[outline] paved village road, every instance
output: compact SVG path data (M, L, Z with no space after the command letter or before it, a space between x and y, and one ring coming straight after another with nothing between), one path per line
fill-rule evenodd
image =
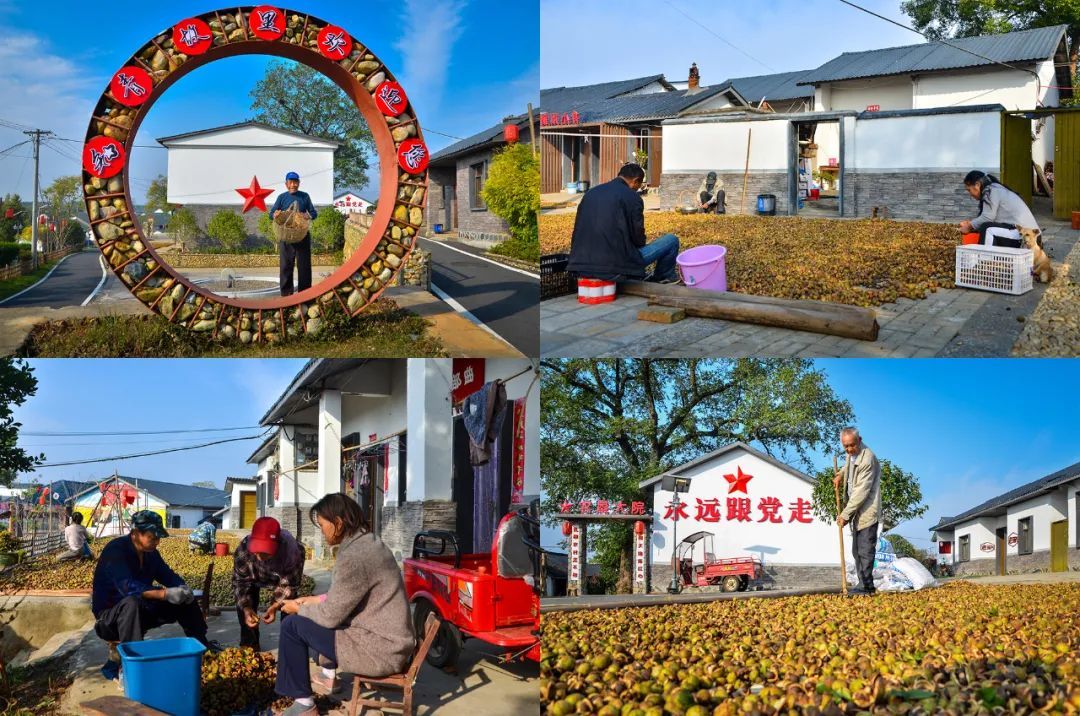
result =
M437 241L421 238L419 243L432 254L432 270L431 283L436 293L441 292L463 308L526 356L539 356L539 278L532 274L510 268L482 257L478 250L460 243L448 241Z
M0 302L0 308L37 307L61 308L72 306L80 306L94 291L102 279L102 269L99 260L102 254L96 249L89 249L68 256L57 265L47 278L27 291Z

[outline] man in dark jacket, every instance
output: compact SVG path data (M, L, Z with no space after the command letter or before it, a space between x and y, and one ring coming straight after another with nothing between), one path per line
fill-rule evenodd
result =
M640 279L646 277L646 267L655 262L656 266L651 279L665 284L677 282L676 259L679 252L678 237L668 234L651 243L647 242L644 227L644 204L637 192L642 185L645 174L641 166L632 163L624 165L615 179L597 186L585 193L578 207L567 270L584 277L606 280Z
M95 631L101 639L112 642L142 641L147 630L169 623L178 622L186 635L195 639L212 650L221 649L207 640L207 625L191 589L164 561L157 549L160 539L167 536L160 514L143 509L132 516L132 529L130 533L111 540L101 553L94 573L91 609L96 619ZM110 657L101 670L106 679L115 679L119 673L119 658L110 647Z
M302 292L311 286L312 281L311 258L311 237L310 233L299 242L291 244L279 241L279 279L281 296L293 295L293 269L295 264L297 273L296 292ZM290 171L286 176L286 191L278 195L268 214L272 220L276 213L290 208L295 202L297 211L307 213L313 221L318 215L308 193L299 191L300 181L298 173Z

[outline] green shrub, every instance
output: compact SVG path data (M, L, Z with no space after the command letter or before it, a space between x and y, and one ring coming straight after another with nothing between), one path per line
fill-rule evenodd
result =
M201 233L194 213L189 209L185 208L181 208L174 211L171 216L166 230L183 249L186 243L195 239Z
M7 266L19 260L20 255L20 245L14 242L4 242L0 244L0 266Z
M317 218L312 223L310 231L314 251L326 253L331 253L342 250L344 245L344 233L346 218L343 214L332 207L328 207L318 214Z
M528 145L513 143L496 154L490 164L487 180L482 191L482 199L489 210L507 222L511 235L520 242L537 242L537 216L540 206L540 175L539 162Z
M257 231L260 236L267 239L272 243L277 243L272 231L272 220L268 212L264 212L260 217L258 223Z
M221 209L212 216L207 227L207 234L212 238L220 242L223 247L231 253L240 253L247 236L247 231L242 217L234 212L226 209Z

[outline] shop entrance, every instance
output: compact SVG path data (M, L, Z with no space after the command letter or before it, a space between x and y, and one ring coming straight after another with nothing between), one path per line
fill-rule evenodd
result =
M806 216L837 217L842 214L842 177L843 147L840 120L793 122L793 144L791 151L791 213Z

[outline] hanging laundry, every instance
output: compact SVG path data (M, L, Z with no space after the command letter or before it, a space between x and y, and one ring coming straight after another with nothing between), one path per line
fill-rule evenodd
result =
M463 406L463 420L470 439L470 461L473 466L485 465L490 459L490 444L498 436L506 413L507 403L505 386L499 379L484 384L481 389L465 398Z

